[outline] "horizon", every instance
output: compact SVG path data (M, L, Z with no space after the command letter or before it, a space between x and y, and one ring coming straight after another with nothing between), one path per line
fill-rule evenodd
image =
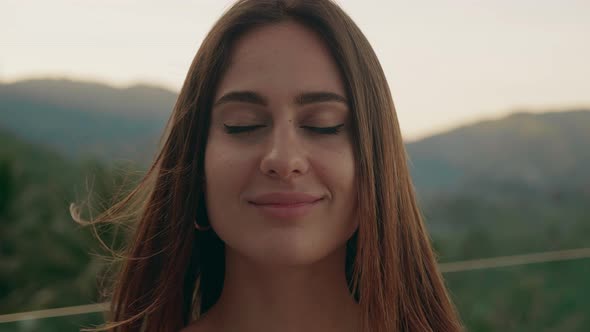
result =
M590 58L590 44L585 42L590 25L584 14L590 12L590 3L578 0L560 2L524 0L519 2L498 1L481 6L462 0L453 7L434 2L406 4L373 0L361 3L350 0L337 1L357 24L369 40L381 63L389 84L405 141L414 141L475 122L501 118L513 113L525 111L534 113L568 109L586 109L590 104L590 94L585 83L590 72L586 59ZM138 84L161 87L177 94L201 41L212 25L232 1L202 1L198 3L155 3L140 6L140 2L121 3L111 0L111 7L89 3L72 6L71 0L61 0L36 5L37 11L30 11L26 3L3 0L11 5L0 13L0 32L0 44L8 46L0 56L0 82L7 83L35 78L61 78L98 83L120 88ZM103 19L109 19L109 25L104 25Z
M454 123L445 128L440 128L434 131L425 133L424 135L413 137L408 137L403 134L403 140L405 144L413 143L439 135L443 135L450 132L461 128L479 124L484 122L493 121L497 121L519 114L539 115L549 113L559 113L579 111L590 112L590 104L584 105L576 105L549 107L532 109L524 108L506 110L506 112L497 112L493 114L484 115L481 117L468 120L461 122ZM106 86L110 88L122 90L135 87L162 89L173 94L178 94L179 92L163 85L158 85L152 82L143 82L139 81L126 84L114 84L110 82L106 82L84 79L78 79L62 76L58 76L52 77L46 76L44 77L25 77L21 79L10 81L6 81L0 80L0 84L10 85L21 82L34 81L68 81L73 83L94 84ZM403 124L400 125L403 133Z

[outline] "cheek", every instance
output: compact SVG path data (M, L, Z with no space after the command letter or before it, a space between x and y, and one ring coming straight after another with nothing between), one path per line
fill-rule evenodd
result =
M352 214L356 206L355 169L355 162L351 145L331 150L324 150L314 153L314 167L319 177L330 190L333 199L337 204L335 213L339 215L345 214Z
M355 167L355 163L351 144L341 144L343 145L319 149L312 153L316 170L321 176L329 181L331 186L338 188L347 192L351 191L354 185Z
M251 167L251 158L246 151L233 144L223 137L223 134L215 132L211 134L205 152L205 174L206 180L210 183L222 184L231 183L237 178L244 177L244 173L249 171ZM233 183L232 187L236 187L240 183ZM216 189L213 184L211 189Z
M240 197L240 191L246 184L251 167L248 163L248 157L244 151L237 151L228 144L224 144L223 140L212 137L208 143L205 153L205 194L207 203L207 207L210 219L216 220L223 211L224 206L228 206L228 202L236 202Z

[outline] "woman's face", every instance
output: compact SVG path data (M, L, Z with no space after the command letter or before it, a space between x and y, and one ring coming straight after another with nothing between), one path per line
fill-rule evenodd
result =
M213 229L229 249L260 263L297 265L313 263L344 247L359 223L354 215L356 209L355 166L350 132L351 116L343 83L336 65L325 45L312 31L297 23L289 22L257 28L247 33L235 43L229 66L216 91L205 159L206 195L208 217Z

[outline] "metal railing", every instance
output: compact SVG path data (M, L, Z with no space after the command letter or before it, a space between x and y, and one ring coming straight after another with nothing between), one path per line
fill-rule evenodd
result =
M481 259L468 260L443 263L439 263L439 267L442 273L449 273L514 266L570 260L577 259L590 258L590 248L582 248L578 249L545 252L517 255L504 256ZM38 319L59 317L102 312L107 311L109 306L108 302L91 304L58 308L16 313L12 314L0 315L0 323L4 323Z

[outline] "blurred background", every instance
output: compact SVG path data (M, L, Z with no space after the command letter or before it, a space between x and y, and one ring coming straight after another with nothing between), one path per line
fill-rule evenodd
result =
M393 94L420 202L449 290L469 331L590 331L590 259L579 251L576 259L553 259L546 256L527 256L512 264L501 264L501 257L590 248L590 42L590 1L582 0L413 1L341 0L337 1L359 25L379 56ZM91 230L73 223L68 212L69 203L86 199L99 209L108 205L119 188L131 186L153 158L158 141L191 61L207 31L232 1L82 1L78 0L30 1L0 0L0 315L97 303L99 279L106 267L99 244ZM0 331L75 331L101 322L101 313L93 313L0 323ZM495 257L488 265L471 261ZM107 240L114 236L107 228L104 234ZM460 267L451 263L468 261Z

